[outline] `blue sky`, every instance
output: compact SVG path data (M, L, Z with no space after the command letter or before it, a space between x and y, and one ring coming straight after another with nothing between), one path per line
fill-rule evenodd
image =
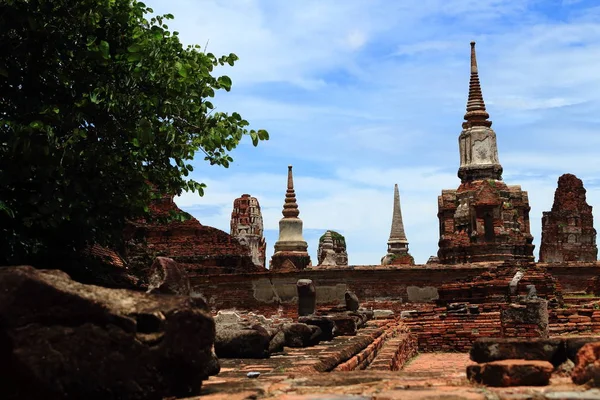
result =
M220 111L238 111L254 129L268 129L272 139L253 148L248 138L232 154L235 161L229 169L208 166L198 155L193 178L209 185L203 198L186 193L175 201L204 224L228 231L233 200L245 192L257 197L262 207L269 258L277 237L285 191L287 164L294 165L295 188L305 235L314 264L319 236L329 228L346 235L350 264L378 264L386 252L391 221L394 183L399 184L405 228L416 263L423 263L438 250L437 196L444 190L458 187L458 141L468 92L470 41L476 40L481 83L486 104L497 135L500 161L504 168L504 182L518 185L530 195L532 231L538 256L542 211L550 210L558 176L569 171L583 180L596 216L600 201L600 6L596 0L401 0L146 0L156 13L174 13L168 27L179 32L183 43L204 45L216 55L235 53L240 59L235 66L217 70L233 78L233 91L219 95L214 102Z

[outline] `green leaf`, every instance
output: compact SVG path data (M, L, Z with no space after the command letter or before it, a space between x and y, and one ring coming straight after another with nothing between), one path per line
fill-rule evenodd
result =
M175 66L179 75L182 77L186 78L188 75L187 70L184 65L179 62L177 62L176 61Z
M142 47L143 46L139 43L137 43L132 45L127 48L127 51L131 53L136 53L141 51Z
M127 55L127 61L129 62L133 62L140 61L142 58L142 54L140 53L132 53Z
M250 138L251 136L253 146L257 147L259 140L258 135L256 131L251 131L250 134Z
M99 48L103 58L107 59L110 58L110 54L109 47L110 49L109 43L103 40L102 40L99 45Z
M226 91L230 91L232 83L231 79L227 76L222 76L217 79L217 80L221 87L223 87Z

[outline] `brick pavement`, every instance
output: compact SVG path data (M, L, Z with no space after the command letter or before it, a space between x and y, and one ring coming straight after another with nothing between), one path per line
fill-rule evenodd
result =
M445 353L440 352L436 353L426 353L420 354L410 361L401 372L413 374L425 373L433 378L438 377L442 379L457 379L466 378L466 366L473 363L469 358L469 354L465 353Z

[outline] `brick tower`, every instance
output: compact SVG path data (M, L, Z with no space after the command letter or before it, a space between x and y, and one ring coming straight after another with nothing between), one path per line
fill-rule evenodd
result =
M530 231L528 194L518 186L507 186L502 180L503 169L499 161L495 132L491 128L492 123L486 110L479 79L475 48L475 42L471 42L471 69L467 109L459 138L460 162L458 173L461 183L457 190L443 190L442 195L438 197L438 215L440 227L440 235L438 255L441 264L450 264L472 262L517 260L529 262L533 261L533 238Z

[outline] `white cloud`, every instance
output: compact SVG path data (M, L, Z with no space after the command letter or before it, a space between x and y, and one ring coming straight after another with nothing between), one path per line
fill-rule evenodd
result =
M367 42L367 38L364 32L358 31L359 30L354 30L350 32L349 32L346 37L346 42L350 49L353 50L357 50L361 48Z

